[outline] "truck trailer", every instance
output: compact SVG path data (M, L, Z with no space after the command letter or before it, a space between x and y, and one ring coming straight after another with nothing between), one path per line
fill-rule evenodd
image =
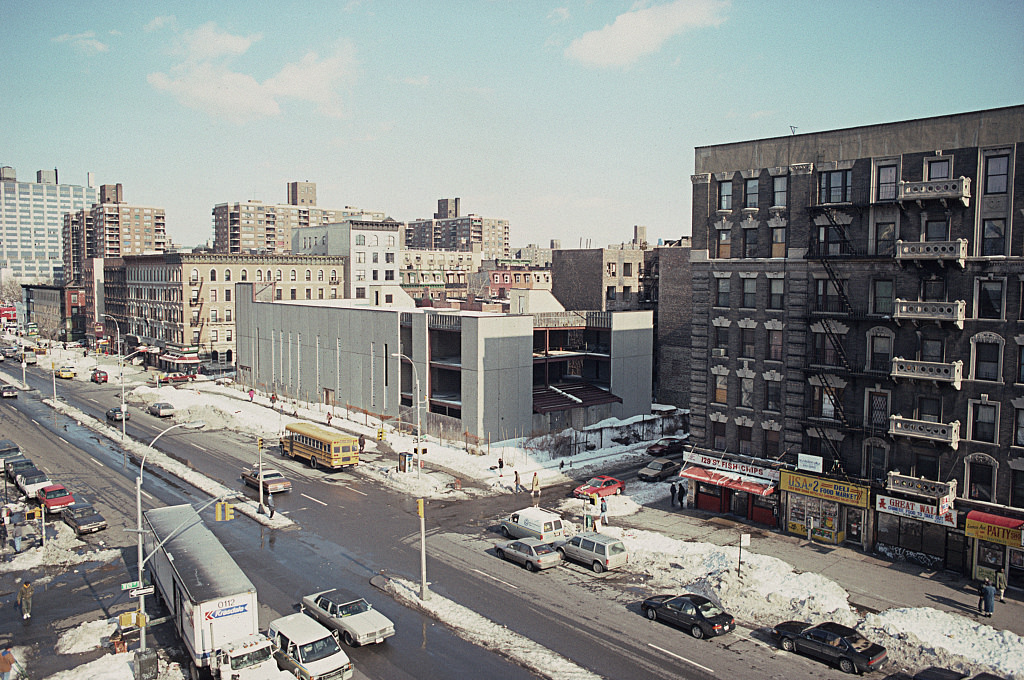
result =
M144 514L148 530L145 535L148 574L170 613L171 618L191 660L191 676L195 680L206 670L215 678L245 680L285 680L291 677L278 669L270 640L259 632L256 588L191 506L186 504L148 510Z

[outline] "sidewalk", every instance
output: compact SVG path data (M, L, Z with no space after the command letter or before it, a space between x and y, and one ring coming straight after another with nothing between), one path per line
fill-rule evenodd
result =
M737 545L741 533L751 533L750 551L784 560L800 571L818 573L836 582L849 593L851 605L864 613L907 607L927 607L968 617L993 627L1024 635L1024 605L1017 591L1007 590L1005 604L997 601L993 618L980 618L977 614L978 593L972 581L955 573L933 570L911 563L895 562L845 547L809 542L803 538L719 516L692 510L672 510L647 506L637 514L616 518L617 525L658 532L677 539L698 541L720 545Z

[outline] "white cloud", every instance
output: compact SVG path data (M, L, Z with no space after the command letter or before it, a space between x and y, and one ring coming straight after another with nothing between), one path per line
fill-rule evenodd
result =
M408 77L404 78L402 82L406 84L415 86L420 87L424 87L429 86L430 80L428 75L420 75L422 76Z
M692 28L720 25L725 20L721 13L729 4L728 0L676 0L665 4L632 10L618 16L613 23L601 29L587 33L573 41L565 51L567 57L587 65L602 67L629 66L645 55L655 52L669 39Z
M88 53L92 53L107 52L110 48L105 44L96 39L94 31L88 31L77 34L63 34L52 39L53 42L62 43L68 43L80 51Z
M154 18L144 26L144 31L149 32L155 31L167 26L173 26L176 20L174 15L162 15Z
M548 19L554 22L562 22L568 20L570 15L568 7L560 7L552 10L548 15Z
M286 64L275 74L261 82L251 75L237 71L231 66L233 58L244 54L261 39L261 35L238 36L225 32L212 23L184 33L175 51L181 61L166 72L149 73L147 80L155 89L169 93L182 105L237 123L279 115L283 101L296 100L315 104L318 114L337 118L344 112L338 86L354 78L356 60L354 47L348 42L339 40L331 53L322 58L315 52L309 51L298 61Z

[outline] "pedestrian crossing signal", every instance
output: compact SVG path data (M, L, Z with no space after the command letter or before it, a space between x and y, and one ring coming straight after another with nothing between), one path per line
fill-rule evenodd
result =
M229 521L234 519L234 512L233 505L227 502L218 502L215 506L215 521Z
M590 504L596 506L597 504L598 495L595 492L594 494L590 494L589 499L590 497Z
M25 511L25 519L28 521L39 519L42 513L42 509L30 509Z

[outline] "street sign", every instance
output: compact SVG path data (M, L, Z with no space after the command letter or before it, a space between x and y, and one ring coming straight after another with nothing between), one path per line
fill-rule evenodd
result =
M141 587L141 581L132 581L134 582L122 583L120 587L122 591Z
M147 595L152 595L155 591L155 586L151 585L146 587L137 587L133 589L129 590L129 597L135 598Z

